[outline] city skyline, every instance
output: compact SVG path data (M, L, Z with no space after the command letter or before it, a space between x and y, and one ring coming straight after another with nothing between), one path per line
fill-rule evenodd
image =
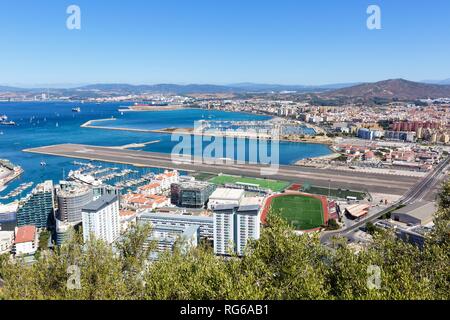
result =
M245 82L296 85L320 85L336 83L373 82L386 79L401 78L416 81L449 79L450 64L446 56L449 46L446 18L450 5L444 1L435 1L431 7L423 3L376 1L381 10L381 30L369 30L365 24L369 16L366 11L371 2L359 0L343 3L324 1L301 3L297 1L285 1L281 4L253 1L242 3L237 1L217 2L198 1L191 3L176 1L134 1L133 6L99 1L94 2L82 1L56 3L50 1L19 1L1 5L0 26L2 37L7 44L0 54L2 72L0 84L25 86L56 85L71 84L75 86L94 83L119 83L142 84L169 83L183 84L196 83L225 84ZM70 30L66 28L67 8L74 3L81 9L81 30Z

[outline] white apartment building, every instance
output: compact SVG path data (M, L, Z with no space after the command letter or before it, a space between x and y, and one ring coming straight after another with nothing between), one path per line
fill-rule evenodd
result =
M235 212L236 206L232 204L228 204L220 205L215 205L213 220L214 244L214 253L220 255L227 255L231 252L235 252L234 242L235 228Z
M233 204L214 205L214 253L220 255L227 255L231 253L235 253L241 256L245 254L245 249L250 239L259 239L260 235L260 211L262 198L253 197L251 198L243 198L237 206Z
M259 239L260 235L261 218L260 213L262 198L250 198L243 198L236 213L237 215L236 224L237 222L236 231L237 232L236 239L236 250L237 254L241 256L244 255L246 246L247 246L249 240Z
M90 241L91 236L104 241L111 245L120 235L120 225L119 202L117 195L105 195L83 207L82 212L83 236L85 242Z

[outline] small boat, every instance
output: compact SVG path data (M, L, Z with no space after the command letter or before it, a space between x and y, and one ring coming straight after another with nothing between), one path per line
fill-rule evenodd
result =
M77 112L77 113L81 112L81 108L79 107L75 107L77 108L73 108L72 111L73 112Z
M0 117L0 121L3 121L1 122L6 121L8 120L8 117L5 115L1 115Z
M14 126L17 124L13 121L0 121L0 125L13 126Z
M40 165L44 167L45 166L47 165L45 161L41 161Z

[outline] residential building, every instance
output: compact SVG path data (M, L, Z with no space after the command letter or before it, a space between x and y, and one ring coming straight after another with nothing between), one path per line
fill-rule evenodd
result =
M216 205L215 207L213 216L214 220L214 253L220 255L227 255L236 251L235 231L236 229L236 213L235 215L236 206L232 204L223 204L221 205Z
M120 226L121 233L124 233L129 227L137 222L137 215L136 211L128 210L121 210L119 211L120 219Z
M74 229L75 225L78 225L67 222L64 222L57 219L56 220L55 239L56 245L60 246L67 240L71 230Z
M150 195L154 195L158 194L162 192L162 187L160 182L152 182L152 183L142 186L138 188L139 192L140 192L146 196Z
M3 254L7 253L11 251L14 243L14 236L15 232L13 231L0 231L0 255Z
M33 225L39 228L46 228L50 220L53 216L54 210L54 190L52 181L47 181L41 184L40 184L24 199L20 200L17 216L17 224L19 227Z
M259 239L260 235L260 210L262 203L262 198L250 197L245 198L241 201L236 213L237 217L236 222L236 246L237 254L241 256L244 255L247 244L251 240Z
M37 251L38 247L38 235L36 226L32 225L17 227L15 231L15 238L13 252L16 256L32 255Z
M261 207L263 198L257 197L251 197L247 198L243 198L238 205L230 204L218 204L214 206L214 253L220 255L228 255L233 252L241 256L245 254L245 249L249 240L259 239L260 235L260 219Z
M149 246L152 242L156 242L157 247L150 255L150 260L157 260L160 254L167 251L172 252L177 244L182 253L187 253L192 248L196 247L199 242L199 226L195 225L187 226L186 227L169 225L157 225L152 227L152 231L144 245L145 246ZM148 223L148 221L140 220L140 223Z
M213 229L213 217L186 215L176 214L154 213L146 212L138 217L138 222L151 222L153 226L176 226L180 227L185 228L189 226L199 226L199 237L203 239L213 240L214 236Z
M81 211L84 206L89 203L93 200L93 190L88 186L76 183L70 182L61 182L60 189L57 193L58 205L58 210L57 219L63 222L74 223L80 223L82 219Z
M120 233L119 198L114 195L105 195L88 204L82 208L82 214L83 236L85 242L89 241L92 236L105 242L111 244L119 237Z
M121 204L122 208L136 211L137 210L141 210L150 209L155 210L155 209L167 206L170 204L169 199L166 197L161 195L149 194L147 195L139 193L135 194L136 193L131 193L124 195L121 199Z
M156 175L154 180L160 184L161 191L162 190L169 190L171 186L171 184L180 182L180 177L178 171L174 170L175 171L170 171L166 170L163 174Z

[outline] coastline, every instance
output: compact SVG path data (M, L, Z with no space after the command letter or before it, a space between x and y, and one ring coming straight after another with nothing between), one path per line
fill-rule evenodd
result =
M93 124L100 122L113 121L117 118L107 118L105 119L98 119L90 120L84 123L80 126L81 128L96 129L106 130L125 131L133 132L152 133L172 134L176 131L177 134L182 134L199 136L199 135L216 137L221 133L217 131L213 132L207 132L199 133L193 132L193 128L171 128L149 129L143 129L122 127L98 126ZM294 143L304 143L325 145L329 147L332 152L330 146L333 145L333 141L329 140L320 141L313 137L309 138L304 138L300 140L291 139L287 138L271 139L271 137L266 137L258 136L254 137L246 135L242 136L237 133L233 135L228 132L220 136L229 137L261 140L261 139L287 142Z
M337 158L341 156L341 154L334 152L332 154L321 156L308 158L306 159L301 159L295 162L295 165L300 165L298 166L304 165L305 160L306 161L317 160L332 160ZM332 151L333 151L331 148L329 149Z
M8 185L10 183L21 176L23 174L24 170L19 166L14 166L13 164L9 163L5 160L1 160L0 163L0 174L3 170L5 174L5 176L1 178L0 179L0 192L4 191Z
M120 112L147 112L168 111L173 111L177 110L188 109L192 107L190 107L181 105L163 106L145 106L133 105L125 108L121 108L117 110Z

